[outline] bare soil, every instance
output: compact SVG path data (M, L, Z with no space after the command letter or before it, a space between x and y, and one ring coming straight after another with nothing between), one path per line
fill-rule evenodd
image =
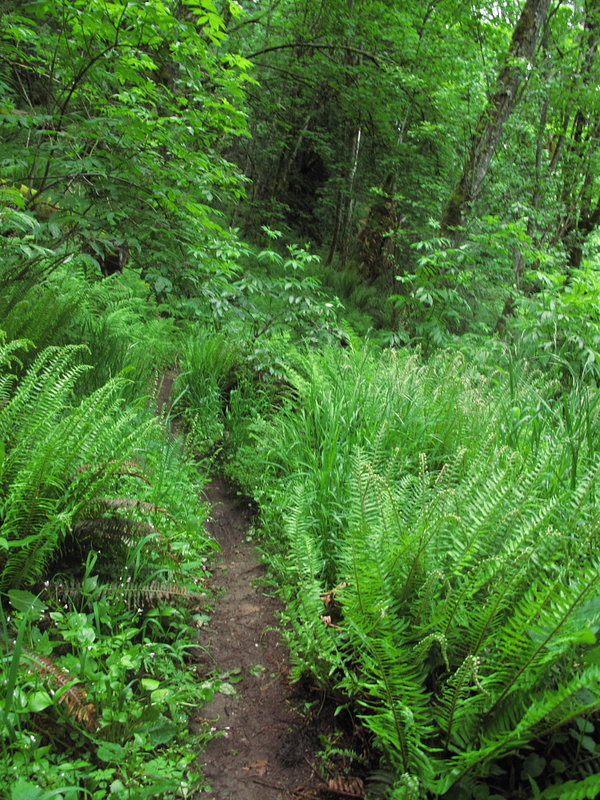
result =
M250 523L249 509L243 500L232 494L223 480L215 479L205 489L206 499L214 505L208 528L220 545L221 552L214 566L210 585L219 593L211 615L211 624L205 631L202 643L206 647L219 674L232 682L236 694L215 693L214 699L200 709L198 723L208 724L220 734L210 741L202 757L204 773L211 785L210 800L282 800L317 797L324 783L310 764L319 746L317 731L295 708L298 699L288 681L289 667L288 652L277 631L278 617L283 606L264 582L265 571L254 545L247 540Z

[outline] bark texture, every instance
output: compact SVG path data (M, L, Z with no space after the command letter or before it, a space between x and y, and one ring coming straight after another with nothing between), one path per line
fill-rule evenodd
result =
M495 90L479 118L463 168L462 173L447 202L442 215L442 234L447 235L461 225L465 209L478 195L501 137L504 124L516 103L518 90L534 54L539 35L548 12L549 0L526 0L511 40L511 45L504 64L498 75Z

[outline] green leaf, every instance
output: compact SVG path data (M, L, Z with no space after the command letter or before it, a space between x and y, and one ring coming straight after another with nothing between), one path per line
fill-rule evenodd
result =
M596 753L597 747L596 742L589 736L586 735L581 737L580 742L582 747L583 747L587 750L592 753Z
M590 629L586 628L579 631L571 635L571 640L575 642L587 644L594 644L596 640L595 634Z
M38 597L30 592L23 590L10 590L8 593L9 599L13 607L17 610L26 613L40 614L44 612L46 608L46 605L40 601Z
M17 782L12 788L11 793L10 800L39 800L42 794L42 789L36 784L21 778Z
M583 657L583 663L591 665L600 665L600 646L598 646L586 651Z
M149 737L153 746L157 746L168 743L170 741L178 734L180 727L172 721L162 717L161 720L161 724L154 727L149 731Z
M151 691L151 699L153 703L162 703L166 701L172 694L171 689L167 688L158 689Z
M47 692L43 690L35 691L31 696L28 697L27 704L27 709L33 713L39 713L53 704L53 700Z
M97 756L103 761L111 763L117 763L123 760L127 752L126 748L112 742L105 742L100 744L97 751Z
M593 733L595 728L593 723L589 720L583 717L578 717L575 722L579 730L584 733Z
M524 761L522 767L522 774L524 777L535 778L541 775L546 765L546 759L535 753L531 753Z
M154 288L157 293L165 292L169 293L173 290L173 286L172 282L167 278L163 276L159 276L154 283Z

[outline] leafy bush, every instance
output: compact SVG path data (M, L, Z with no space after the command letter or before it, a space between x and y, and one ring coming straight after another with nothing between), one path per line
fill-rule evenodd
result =
M285 384L288 364L298 342L311 346L345 339L349 335L337 326L338 301L329 299L320 289L318 280L306 274L308 266L319 260L305 248L290 244L284 256L271 248L260 252L252 269L220 289L217 282L208 287L205 299L209 299L213 312L213 324L184 325L183 346L180 362L181 372L176 382L172 412L181 415L190 433L190 444L204 455L218 442L223 447L226 418L230 434L232 425L239 441L228 448L235 450L246 437L244 430L256 416L256 404L268 406L267 394L275 401L280 388ZM279 236L278 232L267 231L273 239Z
M597 383L600 377L600 305L598 298L600 279L595 269L586 268L574 271L570 276L557 272L544 273L539 271L528 275L529 279L537 283L539 290L527 296L519 297L516 302L517 314L510 322L510 328L520 353L543 366L549 372L558 376L569 385L574 378Z
M408 272L396 276L402 291L389 298L395 307L399 341L419 343L426 354L454 344L458 335L487 336L496 329L506 292L505 287L514 284L515 250L524 261L549 261L548 256L536 250L526 230L523 218L513 222L504 221L492 215L474 221L462 244L452 246L448 239L435 237L418 241L411 247L419 253L417 267L413 273Z
M211 305L214 323L218 328L236 332L250 342L261 342L274 335L288 334L295 340L301 339L308 342L317 343L330 340L337 335L337 313L339 301L322 291L320 279L309 272L321 260L306 247L291 243L282 254L273 246L256 253L247 247L238 253L239 260L248 266L243 269L238 265L234 270L237 274L208 284L203 288L202 295ZM264 228L273 242L281 236L279 232Z

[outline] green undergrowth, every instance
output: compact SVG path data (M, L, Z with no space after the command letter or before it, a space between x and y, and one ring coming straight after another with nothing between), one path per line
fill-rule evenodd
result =
M32 345L16 339L0 347L0 586L0 678L6 688L0 703L0 793L11 800L58 798L110 798L185 797L204 784L195 758L209 733L189 734L189 716L220 687L200 665L198 629L208 618L203 581L215 545L203 528L210 509L198 499L204 477L180 439L167 432L143 397L136 403L126 402L126 377L116 376L90 392L77 385L94 369L83 363L90 353L83 345L55 346L32 352Z
M0 709L0 787L9 799L190 797L204 786L195 758L208 733L189 739L188 721L195 708L219 689L219 681L198 664L197 630L208 618L203 578L215 546L203 529L209 509L197 500L207 466L223 470L261 509L262 547L287 606L285 619L296 679L307 674L353 713L382 755L379 785L369 798L501 798L512 792L534 797L593 797L600 791L598 747L600 593L597 498L599 415L597 391L565 366L567 350L534 365L497 339L430 354L425 360L417 349L384 349L359 339L342 319L349 314L323 292L318 261L305 247L245 251L245 263L185 301L157 293L134 269L101 280L82 259L2 284L5 335L0 356L0 563L2 670L7 692ZM153 414L159 375L170 366L177 375L161 420ZM338 276L353 311L368 313L368 291L359 304L352 276ZM171 422L182 437L165 432Z
M214 462L251 441L247 424L283 402L288 388L283 378L289 345L310 328L314 342L336 339L334 307L303 274L312 257L306 250L289 248L282 255L271 249L255 257L265 265L260 277L235 273L227 296L219 295L219 276L186 304L151 286L132 268L104 279L85 255L51 257L46 253L17 269L7 260L0 271L0 303L4 333L0 350L0 668L7 691L0 705L0 793L10 799L190 797L204 785L196 759L209 732L189 737L189 717L221 687L197 642L198 630L209 618L203 583L215 545L203 528L210 509L198 500L210 457ZM154 414L157 388L164 368L171 366L178 375L161 419ZM171 424L183 434L170 434Z
M260 506L265 553L287 604L286 620L296 679L306 673L352 708L382 752L390 798L502 798L512 790L539 797L593 797L600 789L599 717L600 543L597 505L600 419L597 392L578 382L568 391L527 364L496 351L440 352L424 362L416 351L384 351L362 346L288 349L283 365L285 389L269 407L257 405L229 452L227 471Z
M133 403L141 397L152 393L159 375L178 357L179 337L176 322L157 301L149 286L134 269L127 269L104 280L92 272L84 259L80 257L57 268L45 279L43 269L31 270L24 280L13 281L8 271L0 269L0 316L4 333L9 340L26 339L36 345L20 355L20 363L25 366L31 363L36 351L48 345L83 344L80 361L95 366L80 376L76 389L80 397L93 391L121 373L127 377L120 389L121 396Z

